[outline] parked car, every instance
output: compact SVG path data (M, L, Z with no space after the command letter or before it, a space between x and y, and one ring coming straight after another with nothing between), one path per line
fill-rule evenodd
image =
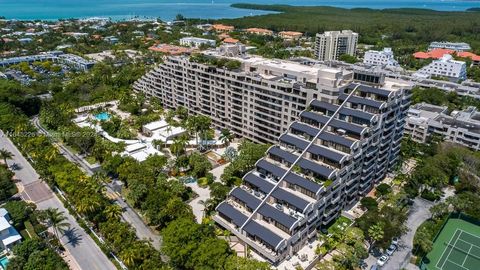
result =
M377 261L377 265L379 266L381 266L386 265L384 264L388 261L389 257L387 254L382 255Z
M375 264L376 265L372 265L370 269L371 270L378 270L378 266Z
M391 244L386 251L387 255L391 256L395 251L396 251L397 247L395 244Z
M391 245L392 244L398 246L399 238L395 237L392 239Z

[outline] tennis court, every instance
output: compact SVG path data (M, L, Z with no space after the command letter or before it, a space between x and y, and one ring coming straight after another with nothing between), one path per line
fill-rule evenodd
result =
M475 270L480 269L480 227L474 224L461 219L455 219L449 219L435 241L433 246L433 250L427 255L428 263L425 265L427 270Z

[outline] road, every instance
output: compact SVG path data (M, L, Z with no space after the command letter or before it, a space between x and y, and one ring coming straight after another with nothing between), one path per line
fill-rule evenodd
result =
M10 140L6 137L0 135L0 148L5 148L14 155L12 159L7 161L8 165L17 164L18 166L15 170L15 178L21 181L21 186L26 187L36 187L31 189L25 188L21 195L23 199L29 200L35 203L39 209L55 208L63 212L70 225L70 229L60 240L66 249L71 255L75 261L75 263L79 268L87 270L102 270L117 269L114 265L100 249L93 240L80 226L74 217L68 213L63 204L55 195L46 184L42 182L36 172Z
M399 239L398 248L381 269L400 269L404 268L411 269L417 269L419 268L409 264L409 260L411 256L411 252L413 248L413 240L415 233L419 226L431 216L429 209L434 205L434 203L423 199L418 197L414 200L414 204L410 208L410 212L406 224L408 231ZM369 268L376 263L377 258L371 255L365 260Z
M153 232L151 228L146 225L143 220L134 209L129 206L122 198L117 196L111 197L115 202L115 203L122 207L123 211L122 216L123 220L131 225L135 230L136 234L139 239L143 239L151 242L155 249L160 250L162 240L160 235ZM76 164L87 174L91 176L94 172L90 168L83 159L80 158L63 145L56 143L54 143L58 148L61 154L67 158L70 161ZM32 121L39 131L44 134L48 135L48 131L42 127L39 121L38 117L34 117ZM116 194L113 190L109 185L105 185L106 190L107 188L107 193L112 194Z
M431 214L429 210L434 204L433 202L425 200L421 198L416 198L413 205L410 208L410 213L407 220L406 225L408 229L407 233L401 236L398 247L397 251L393 254L383 268L386 269L399 269L407 267L413 247L413 242L414 236L419 226L425 221L431 217Z

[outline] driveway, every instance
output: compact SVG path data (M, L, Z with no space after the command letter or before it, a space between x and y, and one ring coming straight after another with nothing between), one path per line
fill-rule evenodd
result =
M419 226L431 216L429 209L435 204L435 203L419 198L414 199L414 204L410 208L410 212L407 220L405 225L408 229L407 233L401 236L399 240L397 251L392 255L382 269L400 269L405 268L412 269L417 269L417 267L413 265L409 265L409 261L411 256L411 252L413 248L413 240L415 233ZM368 258L364 261L368 264L368 269L373 265L375 265L378 258L370 254Z
M15 171L15 177L19 179L24 190L20 196L24 196L37 204L38 209L56 208L65 215L70 225L69 233L61 237L60 241L72 256L78 266L82 269L103 270L113 270L117 268L114 265L100 249L93 240L79 225L74 217L68 213L63 204L55 195L46 184L40 181L37 173L8 138L0 135L0 148L5 148L14 154L13 159L7 162L11 164L15 163L19 165L20 169Z

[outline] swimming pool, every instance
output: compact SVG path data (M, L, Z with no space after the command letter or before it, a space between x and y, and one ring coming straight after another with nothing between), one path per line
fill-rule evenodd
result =
M106 112L101 112L103 113L96 114L95 117L97 120L104 121L110 119L110 114Z
M9 261L7 257L5 256L1 258L0 259L0 266L4 269L6 269L7 265Z

